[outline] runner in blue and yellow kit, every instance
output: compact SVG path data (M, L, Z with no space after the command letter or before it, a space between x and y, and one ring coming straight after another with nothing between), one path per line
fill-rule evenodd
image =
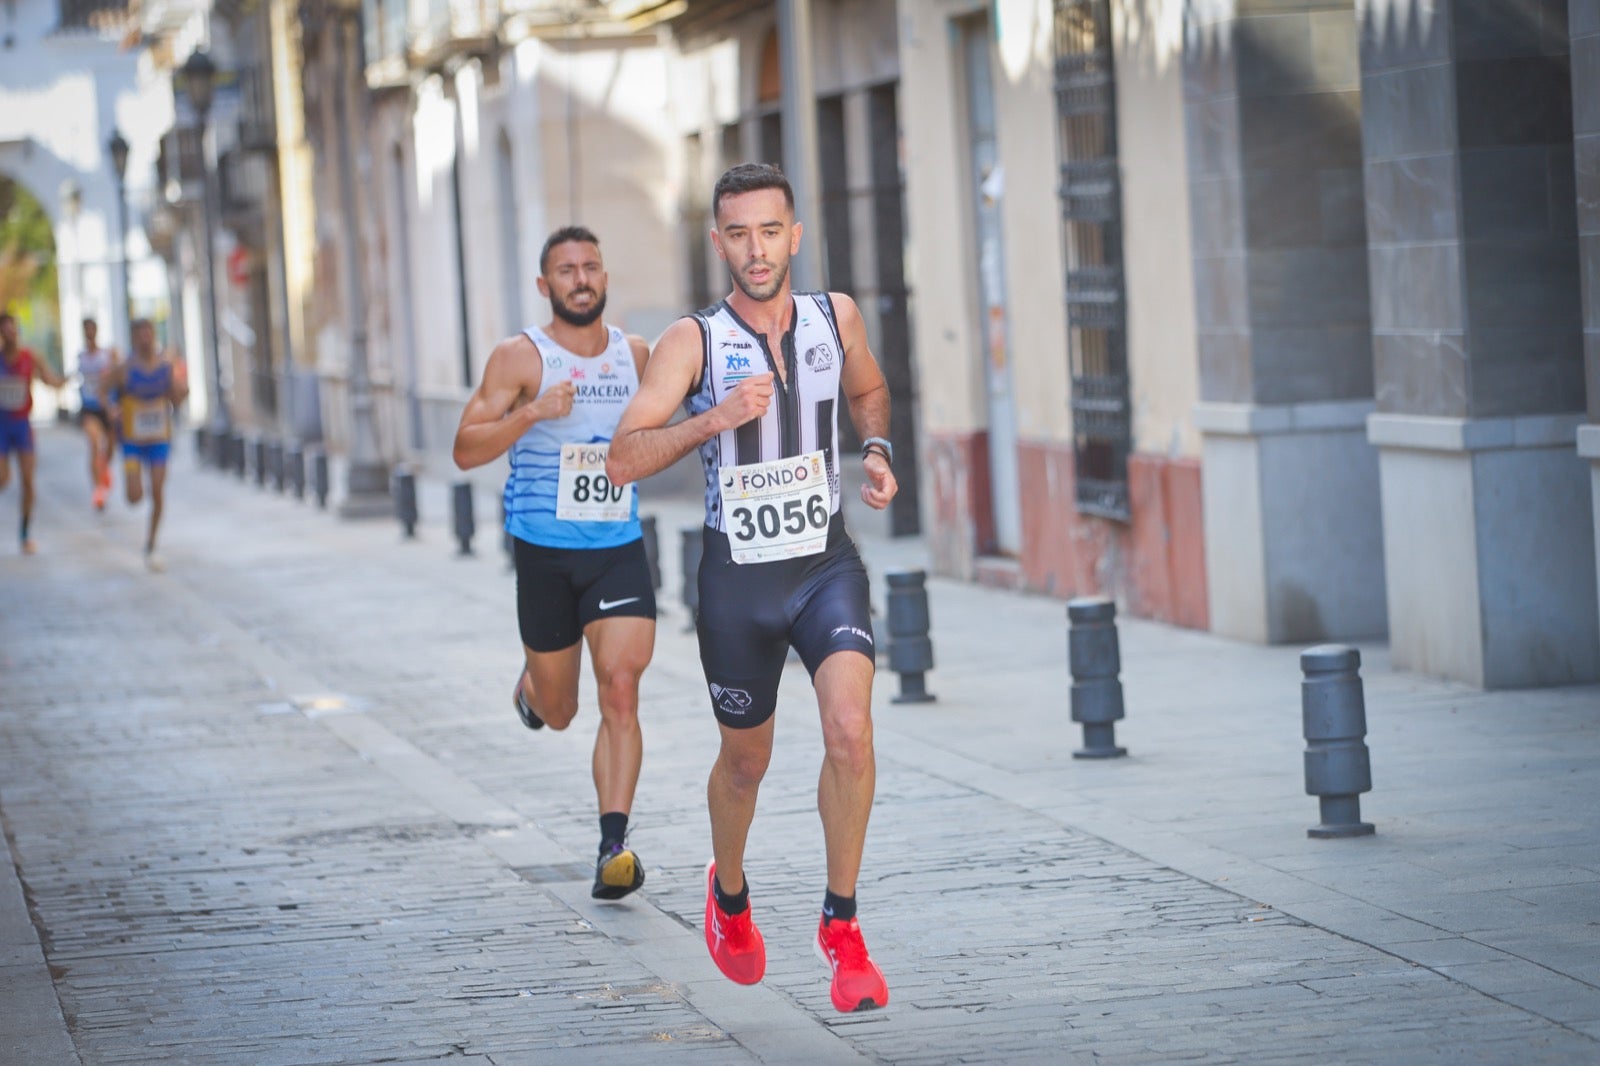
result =
M150 476L151 510L144 555L147 568L157 572L165 568L156 553L156 541L164 504L164 490L172 436L174 408L186 399L188 392L184 363L165 354L158 348L153 324L147 318L134 321L131 332L132 348L130 358L114 366L104 377L107 393L117 397L118 425L124 460L125 494L130 505L137 505L143 498L142 468L148 467Z
M644 866L625 841L643 750L638 711L639 680L654 651L655 599L632 487L613 487L603 475L607 446L619 416L635 392L649 352L644 341L603 323L607 278L595 234L576 225L552 233L541 252L538 287L551 302L552 320L502 341L489 356L482 381L462 413L453 456L462 470L480 466L510 451L511 471L505 490L507 529L513 536L519 624L525 661L512 696L521 721L530 729L565 729L577 714L581 645L586 640L599 691L600 722L592 762L600 815L600 845L592 896L618 900L644 883Z

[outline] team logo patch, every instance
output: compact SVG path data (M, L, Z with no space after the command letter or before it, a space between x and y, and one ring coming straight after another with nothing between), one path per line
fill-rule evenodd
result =
M809 368L820 371L830 369L833 364L833 354L830 347L827 343L820 343L805 352L804 361Z
M749 709L754 700L746 690L722 686L711 682L709 688L714 702L718 709L729 715L742 715Z
M748 374L751 370L751 361L749 357L743 354L734 353L725 355L725 371L729 373L736 373L741 372Z
M579 367L572 367L570 370L570 377L574 380L584 380L586 377L585 371Z
M561 364L561 358L557 355L551 354L544 357L545 367L553 369L558 368Z

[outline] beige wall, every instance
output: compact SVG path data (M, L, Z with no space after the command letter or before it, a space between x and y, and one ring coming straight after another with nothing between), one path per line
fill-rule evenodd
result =
M900 102L906 172L907 280L923 430L936 433L962 433L984 428L987 420L979 354L982 342L975 323L977 303L972 266L973 249L961 109L954 104L962 98L948 22L951 18L985 9L985 4L971 0L899 0L901 67Z
M1198 369L1182 87L1182 0L1112 0L1117 94L1119 151L1123 184L1124 253L1128 317L1128 350L1135 451L1198 457L1201 444L1190 413L1198 401Z
M1051 0L997 0L998 42L993 61L1000 156L1005 177L1002 207L1005 235L1007 307L1018 436L1026 440L1065 441L1071 438L1070 369L1064 299L1065 286L1059 195L1059 156L1053 63Z

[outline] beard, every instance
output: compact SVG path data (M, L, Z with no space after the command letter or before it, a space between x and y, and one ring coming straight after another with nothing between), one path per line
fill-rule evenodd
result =
M773 298L780 290L787 279L789 264L786 260L781 267L774 267L768 262L751 263L750 266L762 265L772 269L772 274L764 285L756 288L745 280L742 274L730 270L730 275L735 285L749 298L758 302L764 302Z
M585 311L575 311L553 293L550 300L552 311L555 317L571 325L581 327L588 326L600 318L606 306L607 296L605 292L596 293L591 289L580 289L568 294L569 297L581 292L588 292L595 295L594 303Z

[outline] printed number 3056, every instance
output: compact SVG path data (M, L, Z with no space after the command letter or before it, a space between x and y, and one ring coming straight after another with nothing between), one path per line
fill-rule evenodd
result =
M803 500L792 498L784 501L781 516L776 503L761 504L753 511L748 507L735 507L730 514L740 525L732 532L736 540L751 541L759 534L764 539L775 539L781 531L796 536L805 533L807 529L820 530L828 527L829 515L821 494Z

